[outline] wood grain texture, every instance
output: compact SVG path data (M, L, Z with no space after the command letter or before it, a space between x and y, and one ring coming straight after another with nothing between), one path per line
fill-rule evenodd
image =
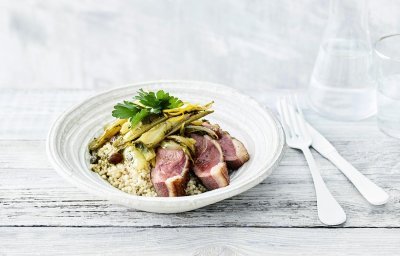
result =
M163 229L155 228L42 228L0 228L0 243L3 254L0 250L0 255L141 255L194 255L198 256L209 255L320 255L397 255L400 248L400 229L324 229L316 228L312 229L286 228L265 229L261 228L173 228ZM373 243L371 243L371 234L373 234Z
M389 192L391 198L387 204L379 207L368 204L357 191L333 165L314 152L328 186L348 214L348 221L336 229L324 229L317 217L314 190L307 165L302 155L297 151L289 149L280 165L267 180L245 193L224 201L195 211L178 214L155 214L138 211L113 204L87 194L70 185L57 175L48 162L45 152L45 137L51 121L62 111L94 91L84 90L4 90L0 95L0 120L14 120L14 122L0 122L0 225L0 254L11 255L21 253L28 248L49 254L75 252L71 243L83 254L93 254L91 247L99 248L106 254L144 251L149 253L174 249L177 254L220 255L241 254L249 250L255 254L272 253L285 255L300 251L306 255L314 253L334 254L348 252L352 254L390 254L398 249L400 220L398 212L400 208L400 151L399 142L380 133L376 127L374 119L353 123L342 123L325 120L306 110L307 119L334 144L340 153L362 172ZM274 94L265 98L265 104L272 106ZM201 248L211 240L215 241L215 246ZM373 244L381 244L383 249L378 250ZM118 245L110 250L110 244ZM25 240L25 246L20 244Z
M63 180L51 169L31 169L27 172L22 169L0 169L0 173L5 178L11 170L17 174L3 179L3 184L0 190L1 198L0 226L86 226L125 226L144 227L148 226L171 227L216 227L237 226L246 227L318 227L322 226L316 215L316 206L314 192L306 166L281 166L269 178L259 185L243 194L213 205L195 211L178 214L155 214L138 211L119 206L89 195L71 186ZM390 202L384 206L378 207L369 205L347 181L334 168L326 168L323 175L326 179L328 186L344 208L348 215L348 220L342 227L400 227L400 222L397 213L400 194L397 188L386 185L396 181L389 178L373 179L379 175L367 175L390 192L391 198ZM298 174L293 174L296 167ZM35 176L31 179L26 178Z

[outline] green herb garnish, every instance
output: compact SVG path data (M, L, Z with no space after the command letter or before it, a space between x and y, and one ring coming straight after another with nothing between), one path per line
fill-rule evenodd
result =
M176 97L170 95L162 90L156 92L146 92L142 89L140 89L137 96L133 97L136 101L132 102L128 101L125 101L114 106L114 110L112 112L112 116L117 118L124 119L129 119L132 125L133 126L137 124L146 118L152 115L161 115L163 110L168 109L172 109L177 108L183 105L182 101Z

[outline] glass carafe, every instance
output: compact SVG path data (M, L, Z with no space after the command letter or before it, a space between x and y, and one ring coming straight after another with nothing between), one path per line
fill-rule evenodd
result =
M369 35L368 20L368 4L367 0L331 0L329 20L325 32L311 78L308 90L309 103L313 109L322 115L332 119L343 120L360 120L370 116L376 112L375 95L375 84L372 63L372 48Z

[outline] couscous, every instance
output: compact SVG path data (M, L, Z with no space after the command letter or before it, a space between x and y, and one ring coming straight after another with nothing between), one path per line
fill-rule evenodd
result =
M111 142L108 142L91 155L97 156L91 165L91 170L96 173L113 186L124 192L135 195L153 197L158 196L151 181L149 169L136 169L131 160L125 160L122 162L115 165L109 162L110 156L119 151L117 148L113 147ZM187 195L195 195L208 191L194 175L190 175L185 191Z

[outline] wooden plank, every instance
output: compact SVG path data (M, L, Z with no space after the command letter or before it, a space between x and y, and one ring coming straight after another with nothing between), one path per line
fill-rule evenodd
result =
M19 139L30 140L45 139L48 130L51 123L58 115L69 107L79 102L85 98L100 91L97 90L72 90L64 89L54 90L50 89L46 90L41 90L3 89L0 94L0 120L10 120L10 122L0 122L0 139ZM373 118L358 122L337 122L324 119L309 110L306 117L316 128L330 139L345 139L353 141L364 140L372 138L376 140L385 139L391 139L377 130L375 119ZM280 92L274 91L261 98L262 93L257 90L247 90L245 93L255 97L264 105L274 108L276 97Z
M314 192L307 165L301 153L289 149L280 166L272 175L260 185L243 194L208 207L187 213L166 215L146 213L115 205L80 191L60 178L50 166L45 153L45 138L50 120L65 108L91 92L75 90L5 90L0 103L0 119L5 120L16 120L15 129L7 122L0 123L0 204L0 226L105 226L168 227L191 226L198 227L219 226L284 227L317 227L321 225L317 218ZM391 200L387 205L379 207L369 205L337 170L327 161L315 153L323 175L329 187L348 213L348 220L344 227L400 227L400 221L397 212L400 202L399 182L400 178L399 167L400 151L398 141L387 137L378 131L372 119L357 123L341 123L324 120L308 111L307 117L314 126L326 135L343 155L366 175L390 192ZM24 122L27 115L31 118Z
M23 168L29 170L40 168L51 168L46 154L45 141L15 140L0 140L0 168L9 169L19 169Z
M38 228L0 228L0 255L32 255L32 253L40 255L173 255L397 255L400 249L400 229L383 229L379 228L369 229L328 229L316 228L312 229L286 228L273 228L269 229L259 228L176 228L163 229L155 228L151 229L135 228L55 228L42 227Z
M51 124L57 117L61 113L74 104L94 93L94 90L71 90L67 89L61 90L28 90L2 89L0 95L0 121L0 139L21 139L26 140L45 139L49 128Z
M189 226L200 227L217 226L281 227L285 226L296 227L317 227L321 225L317 217L314 191L307 166L281 166L267 179L262 183L254 188L242 194L210 206L187 213L162 215L143 212L110 203L81 191L67 183L51 169L0 169L0 174L2 178L0 182L0 226L102 226L169 227ZM323 169L324 176L330 189L344 208L348 215L348 220L342 227L400 227L400 220L396 212L400 205L400 192L397 185L400 180L399 176L380 176L375 174L367 175L388 190L391 196L390 202L384 206L377 207L369 205L338 171L331 167Z
M365 174L375 174L378 176L397 175L400 168L400 164L397 159L400 159L400 148L397 141L389 138L376 139L372 137L368 139L355 141L349 141L346 139L336 139L332 141L334 145L341 154L344 157ZM45 141L41 140L0 140L0 168L8 168L17 169L26 168L30 169L43 168L51 168L46 156L45 147ZM307 165L301 153L295 150L288 149L280 165L295 166L303 166ZM317 157L322 167L326 166L330 166L330 163L321 157L318 153L314 152L314 156Z

